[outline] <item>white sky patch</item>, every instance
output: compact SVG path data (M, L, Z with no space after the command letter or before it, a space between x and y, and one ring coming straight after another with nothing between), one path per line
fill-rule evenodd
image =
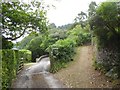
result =
M46 3L50 3L56 6L56 9L51 9L47 12L47 16L50 23L54 23L58 26L65 25L63 24L73 23L74 18L78 15L77 14L81 12L82 11L87 12L89 5L91 1L95 1L97 4L101 2L105 1L107 0L61 0L57 1L53 0L45 0Z
M50 8L47 12L47 17L49 21L49 23L55 23L57 27L58 26L64 25L69 23L73 23L74 18L78 15L77 14L81 12L81 11L86 12L87 12L90 2L95 1L98 5L98 3L106 1L107 0L35 0L38 1L44 1L47 6L47 4L52 5L56 6L54 7L56 8L51 8L50 6ZM28 3L34 0L20 0L27 3Z

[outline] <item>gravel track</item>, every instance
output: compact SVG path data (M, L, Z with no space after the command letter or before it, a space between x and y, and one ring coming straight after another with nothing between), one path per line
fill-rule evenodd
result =
M112 84L110 79L106 77L102 74L94 69L93 64L92 66L93 62L93 59L92 61L93 56L91 55L93 55L92 48L91 46L81 46L83 47L79 47L77 50L77 54L73 62L70 62L70 64L68 64L68 67L61 70L55 74L53 75L57 78L64 84L69 88L108 88L112 87Z

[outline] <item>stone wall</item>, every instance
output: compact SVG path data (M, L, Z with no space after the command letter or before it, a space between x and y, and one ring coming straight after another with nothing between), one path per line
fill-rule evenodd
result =
M106 76L113 78L113 79L120 78L120 54L118 50L111 50L107 48L102 48L104 49L98 49L100 50L96 49L95 52L95 62L97 69L99 69L104 72Z

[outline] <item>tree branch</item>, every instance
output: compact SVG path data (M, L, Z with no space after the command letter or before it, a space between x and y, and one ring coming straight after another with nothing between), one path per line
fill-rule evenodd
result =
M9 40L13 40L12 41L17 39L21 37L23 34L24 36L24 34L26 30L25 28L22 33L22 35L21 33L18 37L12 38L13 37L7 38L5 39Z

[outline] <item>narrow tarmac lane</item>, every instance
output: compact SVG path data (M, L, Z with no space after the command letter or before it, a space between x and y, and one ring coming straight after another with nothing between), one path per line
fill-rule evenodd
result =
M65 88L65 86L61 83L55 78L54 78L52 74L48 72L50 67L50 61L49 57L45 57L47 58L44 58L39 62L28 68L26 69L25 67L23 70L17 77L17 79L13 82L12 87L13 88Z

